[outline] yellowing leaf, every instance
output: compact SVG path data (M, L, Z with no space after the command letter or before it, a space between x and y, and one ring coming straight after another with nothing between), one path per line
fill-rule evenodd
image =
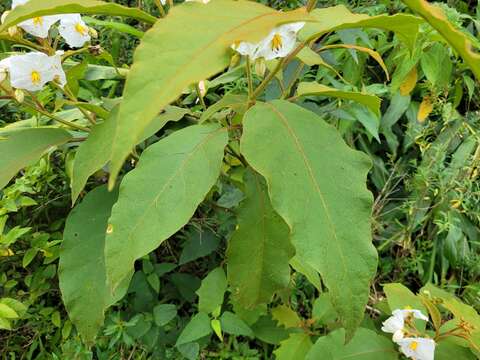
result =
M416 66L414 66L400 86L400 93L402 96L406 96L410 94L416 86L418 75Z
M146 33L135 53L134 62L129 73L120 110L118 124L113 140L113 151L111 169L110 188L114 183L124 161L131 151L141 134L160 110L181 95L182 91L190 85L213 76L229 66L233 51L230 46L237 41L258 41L277 25L287 22L304 21L310 18L304 9L287 12L279 12L255 2L240 0L212 0L207 5L188 1L171 9L167 17L157 22L153 28Z
M333 44L335 45L331 45L323 46L319 51L334 49L339 48L343 48L352 49L367 53L368 54L380 65L382 69L385 73L388 81L389 79L389 75L388 70L382 58L379 53L369 48L364 47L355 45L347 44Z
M433 109L433 105L429 96L425 96L420 104L417 116L417 121L421 123L423 123L428 117L432 111Z
M136 8L130 8L116 4L97 0L35 0L31 0L25 5L21 5L17 7L9 13L4 22L0 27L0 33L5 31L9 28L25 20L40 16L59 14L77 13L86 14L100 14L116 16L127 16L153 24L158 19Z
M424 18L431 26L439 32L460 55L469 66L479 81L480 81L480 54L474 52L472 42L459 30L455 28L453 24L449 22L443 10L438 6L431 4L424 0L403 0L404 3L414 11Z

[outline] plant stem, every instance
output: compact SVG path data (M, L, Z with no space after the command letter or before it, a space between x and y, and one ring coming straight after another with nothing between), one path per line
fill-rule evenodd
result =
M76 124L60 118L54 115L49 113L48 111L41 109L37 107L32 104L24 104L27 105L27 106L52 119L53 120L80 131L90 132L90 129L86 127L79 125Z
M251 70L251 63L250 58L247 54L246 61L246 67L245 67L248 85L248 102L247 106L249 107L255 103L255 99L253 96L253 82Z

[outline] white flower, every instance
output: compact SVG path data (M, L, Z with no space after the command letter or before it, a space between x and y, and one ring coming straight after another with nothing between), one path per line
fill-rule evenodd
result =
M298 22L296 23L286 24L273 29L267 37L260 43L258 52L259 56L264 58L268 61L276 58L285 57L290 54L295 47L297 33L302 29L305 24L304 22Z
M38 52L33 52L28 54L12 56L0 62L0 67L7 68L9 73L11 86L17 89L32 91L38 91L42 89L47 82L56 81L62 86L66 83L66 77L61 66L61 53L51 56Z
M414 360L434 360L434 356L435 348L436 344L434 340L426 338L405 338L398 341L398 343L400 346L400 351L408 357Z
M408 309L400 310L402 309L397 309L392 312L392 316L383 322L381 330L385 332L393 334L392 341L397 342L404 337L405 319L412 316L414 318L423 320L428 322L428 317L423 314L420 310L412 309Z
M41 16L30 19L20 23L18 26L20 27L28 33L34 36L41 38L47 38L49 31L50 27L57 22L61 16L53 15L51 16ZM12 9L16 8L17 6L26 4L30 0L12 0Z
M291 53L295 47L296 41L296 35L305 24L304 22L298 22L279 26L273 29L266 38L256 44L247 42L242 42L232 45L232 48L242 55L247 55L254 60L258 58L263 58L266 60L270 60L281 57L284 57Z
M398 312L398 310L393 311L393 315L383 322L381 330L388 333L392 333L393 335L393 341L396 342L400 339L402 339L404 334L403 332L404 326L404 318L402 314L403 313Z
M67 44L72 47L78 48L83 46L87 42L91 40L91 37L89 33L89 29L79 14L66 14L60 19L59 31L60 35L64 38Z

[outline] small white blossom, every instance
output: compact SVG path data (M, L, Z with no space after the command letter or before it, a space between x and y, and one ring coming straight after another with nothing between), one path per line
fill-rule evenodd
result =
M405 331L404 329L405 325L405 319L412 316L414 318L423 320L428 322L428 317L423 314L420 310L412 309L397 309L392 312L392 316L383 322L381 330L385 332L393 334L392 341L397 342L404 337Z
M20 27L28 33L34 36L41 38L47 38L51 26L55 24L61 17L56 15L52 15L50 16L43 16L35 17L31 19L21 22L18 26ZM16 8L17 6L26 4L30 0L12 0L12 9Z
M302 29L305 24L304 22L298 22L296 23L286 24L273 29L270 33L259 45L259 56L265 58L267 61L272 59L285 57L293 51L295 47L297 33Z
M248 56L254 60L258 58L263 58L268 61L277 58L285 57L291 53L295 47L297 33L306 24L303 22L298 22L279 26L275 28L269 33L267 37L262 40L258 43L241 42L231 47L242 55Z
M60 35L64 38L67 44L71 47L78 48L83 46L87 42L91 40L89 28L82 19L79 14L67 14L61 17L59 28Z
M40 91L49 81L57 81L62 87L66 82L66 77L61 65L61 53L51 56L38 52L33 52L22 55L15 55L1 61L0 67L7 69L10 77L10 83L13 88L31 91Z
M436 344L434 340L426 338L405 338L398 341L400 347L400 351L406 356L414 360L434 360L434 356L435 348Z

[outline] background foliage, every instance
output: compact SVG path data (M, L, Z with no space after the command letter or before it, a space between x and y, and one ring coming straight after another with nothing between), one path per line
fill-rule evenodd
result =
M265 301L270 290L259 285L258 292L245 298L228 288L222 266L232 249L227 247L227 240L238 235L237 223L249 227L248 214L259 210L257 205L242 201L249 192L265 193L264 185L253 174L244 186L225 177L220 178L187 225L155 249L141 252L126 296L106 313L106 322L93 347L88 350L69 320L60 297L58 278L58 259L64 231L76 231L75 219L65 220L71 209L70 180L74 148L67 144L59 151L49 152L36 164L27 168L0 192L0 300L16 310L16 316L5 316L0 310L0 325L16 331L0 330L0 356L5 359L158 359L200 358L207 359L295 359L301 351L313 347L304 330L318 336L329 333L330 343L341 343L342 331L318 276L305 276L292 259L291 264L296 271L291 279L287 272L274 274L278 288L288 288L273 299L273 303L246 310L244 305L254 297ZM367 313L356 341L361 345L363 336L370 336L389 313L393 296L386 301L383 283L402 283L416 294L427 283L435 284L480 311L479 285L480 191L478 179L480 162L479 113L479 95L474 76L447 44L423 24L410 62L408 50L396 36L378 29L346 29L329 36L323 45L342 43L375 49L384 60L392 81L387 83L381 65L367 53L344 48L325 51L322 59L341 74L341 81L329 67L293 62L283 75L283 85L288 88L291 77L299 73L303 82L314 80L346 91L363 89L382 98L380 120L355 102L322 100L306 91L302 105L321 116L338 129L347 143L369 155L374 162L367 183L374 196L373 229L375 247L379 254L378 273L371 287ZM89 21L99 32L98 45L107 50L120 68L131 65L133 51L145 26L136 20L102 16L97 16ZM96 72L87 71L76 80L79 99L93 102L97 99L113 103L122 94L124 81L100 66ZM477 45L480 28L480 8L466 1L450 1L442 4L449 18ZM202 109L191 92L181 97L174 105L187 111L172 119L155 137L161 138L192 123L191 114ZM344 2L352 11L369 14L409 12L400 1L380 1ZM205 98L207 105L215 103L225 92L244 93L247 84L241 73L224 83L212 84ZM0 99L0 126L30 120L33 114L27 109ZM305 4L295 1L259 1L279 9L294 9ZM89 190L106 183L108 175L101 169L86 183ZM154 15L157 10L152 1L115 1L133 7L140 6ZM291 258L292 250L287 242L283 249L271 248L272 258ZM89 56L88 63L110 67L108 58ZM275 98L281 89L276 81L266 91L266 99ZM270 230L282 233L283 221L267 209L268 216L279 224ZM40 100L47 104L53 95L47 90L41 93ZM229 281L241 283L249 280L241 277L247 268ZM231 258L228 264L242 266L244 260ZM3 52L11 51L10 43L0 41ZM233 169L240 160L231 155L229 159ZM332 6L330 1L319 1L319 7ZM119 30L119 24L129 26L128 30ZM379 335L378 346L386 346ZM88 195L81 206L88 207ZM10 5L1 4L0 13ZM302 344L294 349L288 343ZM115 27L101 22L115 22ZM222 111L215 116L227 116Z

